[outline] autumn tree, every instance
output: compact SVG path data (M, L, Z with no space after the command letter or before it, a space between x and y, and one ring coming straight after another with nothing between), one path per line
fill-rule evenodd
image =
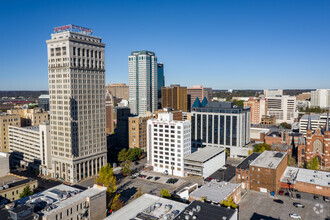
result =
M161 189L160 195L165 198L171 198L171 195L167 189Z
M132 161L128 160L126 161L121 164L122 168L122 170L121 170L124 175L130 175L132 171L131 168L131 162Z
M317 157L314 157L313 159L308 162L307 163L306 168L308 169L315 170L319 170L319 159L318 161Z
M267 151L271 150L271 146L265 143L261 143L259 144L255 144L254 147L253 152L261 153L265 151L265 150L269 150Z
M98 177L95 179L95 183L99 185L104 185L102 186L107 187L107 207L111 207L116 198L118 199L120 195L116 193L117 187L116 182L116 178L114 175L113 169L109 163L107 165L100 168Z
M228 200L224 200L221 202L221 206L222 205L227 207L236 208L238 207L233 201L231 197L230 196Z

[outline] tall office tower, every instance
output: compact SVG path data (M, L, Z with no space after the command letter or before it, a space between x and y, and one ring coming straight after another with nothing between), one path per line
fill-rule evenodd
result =
M187 87L180 87L180 85L172 85L169 87L163 87L162 90L162 107L165 108L169 107L175 110L182 110L183 112L187 112Z
M147 123L148 119L150 119L154 116L151 114L147 115L142 115L131 117L129 117L129 132L128 130L129 136L129 148L139 148L145 152L147 152Z
M153 166L153 171L158 172L164 172L173 175L180 176L184 176L184 163L183 158L191 154L191 121L177 121L173 120L173 114L170 112L159 113L157 119L149 119L147 122L147 157L149 164Z
M192 129L191 138L192 136L192 147L196 149L196 148L208 146L219 147L226 147L230 152L231 157L248 156L248 148L243 147L250 142L250 107L237 107L232 104L234 103L226 102L208 102L205 106L197 107L193 107L191 115Z
M158 63L157 65L158 77L158 109L161 109L162 107L162 87L166 86L165 85L164 67L165 66L161 63Z
M329 108L330 106L330 89L318 89L315 91L311 91L311 105L314 106L318 106L322 108Z
M50 40L47 40L48 54L49 86L51 123L52 167L53 177L63 179L69 182L74 183L91 176L98 174L99 169L106 164L107 160L106 135L105 92L105 75L104 60L105 44L101 42L101 38L92 36L92 30L72 25L67 25L61 27L55 28Z
M157 58L153 52L147 51L133 51L129 57L129 105L131 110L131 114L137 115L144 114L148 111L153 112L158 109L158 85L157 62Z
M44 95L40 95L38 98L38 107L44 109L45 111L49 111L49 94L42 94Z
M197 97L198 97L201 103L205 96L209 102L210 101L212 100L212 88L206 88L202 86L194 86L190 88L187 88L187 94L190 95L190 107L192 107L192 106L195 101Z

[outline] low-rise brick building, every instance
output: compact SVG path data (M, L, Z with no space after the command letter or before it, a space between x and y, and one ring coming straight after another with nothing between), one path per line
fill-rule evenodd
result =
M250 173L249 169L250 165L260 154L255 152L251 154L245 159L240 163L237 165L236 170L236 183L240 183L242 184L242 188L245 189L250 190Z
M270 151L265 151L260 155L251 163L249 167L250 177L250 189L253 190L268 193L274 192L277 193L280 188L280 180L287 166L287 161L288 157L286 152Z

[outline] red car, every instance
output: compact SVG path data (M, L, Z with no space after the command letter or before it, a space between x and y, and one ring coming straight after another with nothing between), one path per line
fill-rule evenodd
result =
M284 193L283 189L282 191L281 189L279 192L279 195L283 195Z

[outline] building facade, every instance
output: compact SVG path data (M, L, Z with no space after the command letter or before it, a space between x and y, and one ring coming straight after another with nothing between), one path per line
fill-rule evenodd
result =
M45 122L45 121L49 121L49 116L48 112L43 109L35 108L33 109L12 109L7 111L8 114L15 114L20 115L21 119L21 126L37 126Z
M191 154L191 125L190 121L173 121L173 113L162 113L158 115L158 119L149 119L147 123L147 151L148 163L152 166L155 172L167 173L171 175L180 176L184 176L184 157L185 157Z
M0 152L4 152L8 153L9 151L9 136L8 127L11 126L21 127L21 119L20 115L16 115L4 113L0 113Z
M137 115L144 114L148 111L153 112L158 109L158 73L157 58L154 52L146 51L133 51L129 57L129 105L131 110L131 114Z
M233 103L225 102L208 102L207 106L201 107L193 108L191 117L192 125L192 147L195 148L207 146L224 147L228 149L231 157L246 156L248 155L248 149L243 147L250 142L250 109L247 107L234 107Z
M47 94L42 94L44 95L40 95L38 98L38 107L44 109L45 111L49 111L49 95Z
M12 154L12 161L15 166L19 166L33 170L37 170L41 173L45 175L50 174L51 164L51 157L50 134L50 126L48 121L43 124L38 126L28 127L21 127L9 126L9 141L10 151Z
M114 131L114 98L110 90L107 90L106 93L106 101L105 105L106 109L106 133L108 134L112 134Z
M310 123L312 132L316 131L317 128L321 127L325 127L327 118L330 119L330 116L326 115L328 114L314 114L308 115L306 114L301 117L299 125L299 132L305 135L305 137L307 133L307 129L309 121L310 119Z
M251 124L260 124L261 122L262 116L267 114L267 107L266 103L265 98L259 97L260 98L253 97L255 98L250 98L246 101L244 102L244 106L246 107L250 107L251 117Z
M129 128L129 117L131 116L130 112L130 108L125 108L115 107L115 112L117 123L116 129L115 130L117 142L117 146L121 148L128 148L129 146L129 132L128 134Z
M283 90L281 89L267 89L265 90L264 91L264 96L269 97L283 96Z
M147 121L152 118L152 115L139 115L141 116L129 117L129 132L128 130L129 136L129 148L140 148L142 151L147 152Z
M276 118L276 123L279 124L284 122L289 123L293 123L298 116L298 113L296 105L296 97L294 96L278 96L274 97L266 97L267 111L267 115L275 116Z
M280 186L280 180L287 166L288 154L284 152L270 151L265 151L252 161L249 166L250 178L250 189L253 190L262 192L269 193L273 192L278 193Z
M250 168L249 170L250 164L261 154L259 153L254 152L251 154L245 159L238 164L236 168L236 174L235 179L236 177L236 183L241 183L242 189L245 189L250 190L250 183L251 179Z
M162 63L158 63L157 66L157 70L158 78L157 82L158 86L157 85L158 89L158 109L162 108L162 87L166 86L165 85L164 67L164 64Z
M194 87L187 88L187 95L189 95L190 99L190 106L188 107L191 107L198 96L198 98L201 103L205 96L207 100L210 101L212 100L212 88L206 88L202 86L192 86Z
M323 169L330 170L330 132L329 119L327 119L324 127L319 127L313 132L310 118L307 127L307 132L305 140L301 142L298 146L298 162L302 167L306 163L315 158L319 161L320 168Z
M52 153L52 165L53 177L63 179L69 182L74 183L86 178L97 175L99 170L107 161L106 134L105 93L105 68L104 63L105 45L100 37L91 36L92 30L72 25L67 25L57 28L55 28L50 40L47 40L49 81L51 137Z
M314 107L318 106L322 108L329 108L330 106L330 89L318 89L315 91L311 91L311 106L315 106Z
M180 110L184 112L186 112L188 111L187 104L187 87L180 87L180 85L172 85L169 87L164 87L160 90L162 90L162 107L164 108L169 107L175 110Z
M114 97L119 98L126 100L130 99L129 98L129 86L128 86L124 83L112 83L114 84L109 84L106 86L106 90L111 92L111 93Z

